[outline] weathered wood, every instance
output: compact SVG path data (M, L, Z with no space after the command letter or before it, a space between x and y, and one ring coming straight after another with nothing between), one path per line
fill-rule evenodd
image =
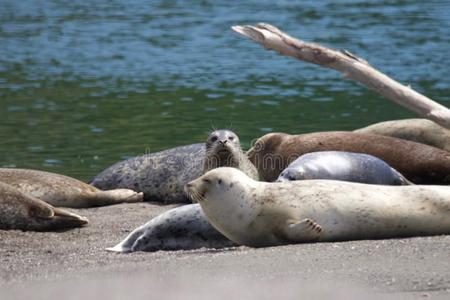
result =
M331 49L318 44L305 42L290 36L271 25L261 23L254 26L247 25L243 26L233 26L232 30L245 36L254 41L259 43L268 50L273 50L283 55L290 56L308 62L336 70L342 73L344 77L352 79L375 91L385 97L413 111L423 117L432 120L441 125L450 129L450 110L444 106L417 92L409 87L405 86L394 80L370 66L367 61L354 55L347 51L340 51Z

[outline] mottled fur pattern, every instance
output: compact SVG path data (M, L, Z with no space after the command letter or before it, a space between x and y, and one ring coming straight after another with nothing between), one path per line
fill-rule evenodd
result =
M101 189L124 188L132 189L136 191L143 192L145 200L166 203L190 203L183 190L183 186L188 182L202 175L202 165L205 153L205 144L199 143L190 145L184 146L131 158L113 165L96 176L90 183L94 186Z

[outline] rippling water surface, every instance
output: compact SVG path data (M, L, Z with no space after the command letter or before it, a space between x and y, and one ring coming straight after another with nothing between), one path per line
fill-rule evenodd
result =
M272 131L296 133L324 130L352 129L383 120L415 116L404 109L352 82L343 80L337 72L276 55L230 31L230 25L268 22L296 37L341 49L346 49L366 59L378 69L445 105L450 107L450 1L330 1L154 1L32 1L0 0L0 160L0 165L50 170L86 179L116 161L147 152L202 141L210 128L230 127L240 135L245 148L255 138Z

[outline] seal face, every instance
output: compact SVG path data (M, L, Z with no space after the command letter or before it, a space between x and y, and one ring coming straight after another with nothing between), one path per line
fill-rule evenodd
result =
M295 160L285 169L281 173L276 182L312 179L326 179L373 184L390 185L406 185L411 184L401 174L382 160L367 154L338 151L323 151L304 154Z
M114 247L106 249L110 251L125 253L139 251L147 251L149 252L163 250L186 250L202 248L223 248L235 246L237 245L228 239L215 229L207 220L199 204L191 204L169 210L152 219L147 223L131 232L124 240Z
M36 198L29 196L6 184L0 182L0 229L14 229L38 231L48 231L64 229L83 226L89 223L87 219L62 209L56 208Z
M294 243L352 240L359 239L373 239L446 234L450 234L450 187L442 186L419 186L415 185L398 187L355 183L327 180L311 180L269 183L254 181L239 170L232 168L217 168L186 185L187 192L197 199L210 223L223 234L236 243L254 247L273 246Z
M406 119L402 120L395 120L376 123L360 129L355 130L354 132L361 133L376 134L398 138L412 141L429 145L450 152L450 130L443 127L430 120L424 119Z
M249 160L246 155L242 150L238 136L233 132L229 130L215 130L208 136L205 147L206 147L206 153L203 168L203 173L218 167L233 167L239 169L245 173L250 177L254 179L258 179L258 174L256 168Z
M66 207L81 208L108 205L126 202L130 203L142 201L143 197L142 193L137 193L131 190L125 189L119 189L106 191L102 191L92 186L70 177L58 174L36 170L20 169L0 168L0 181L9 185L28 195L42 200L52 205L60 207Z
M417 184L448 184L448 176L450 172L450 153L430 146L401 139L373 134L366 134L350 132L331 131L297 135L292 135L280 133L271 133L259 138L255 144L247 153L249 158L257 168L261 179L270 182L276 180L281 172L293 161L300 156L307 153L322 151L344 151L368 154L381 159L401 173L409 180Z

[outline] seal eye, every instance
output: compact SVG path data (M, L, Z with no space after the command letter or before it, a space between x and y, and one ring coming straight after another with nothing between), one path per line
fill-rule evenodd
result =
M213 136L211 139L212 143L213 142L217 141L218 137L217 136Z
M228 137L229 140L232 141L235 139L233 136Z
M222 184L222 180L220 178L218 181L218 184Z

